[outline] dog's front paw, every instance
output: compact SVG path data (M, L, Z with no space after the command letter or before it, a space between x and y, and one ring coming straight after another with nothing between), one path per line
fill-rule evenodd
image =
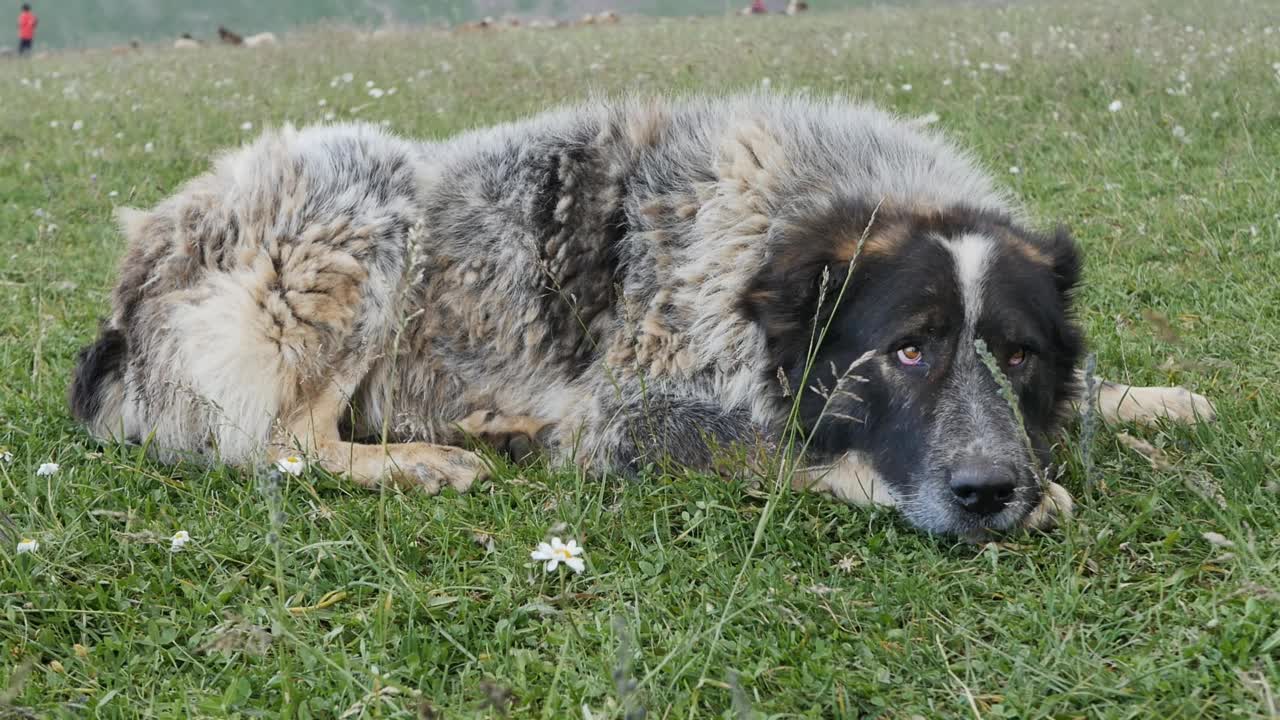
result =
M1155 406L1151 419L1164 418L1171 421L1184 424L1192 424L1198 421L1213 423L1216 419L1216 409L1208 398L1181 387L1146 388L1157 396Z
M1193 424L1198 421L1211 422L1216 421L1216 410L1212 402L1205 397L1181 387L1136 387L1113 383L1104 383L1099 390L1097 398L1099 411L1107 422L1131 422L1148 426L1154 426L1161 420L1184 424Z
M1057 525L1062 521L1071 517L1074 511L1074 502L1069 492L1059 484L1051 482L1043 494L1040 503L1027 517L1022 524L1025 529L1047 530Z

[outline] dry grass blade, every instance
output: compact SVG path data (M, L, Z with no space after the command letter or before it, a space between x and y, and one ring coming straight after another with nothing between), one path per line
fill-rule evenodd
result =
M1168 471L1174 469L1174 465L1163 451L1148 442L1127 433L1119 433L1115 436L1121 444L1147 459L1153 469L1159 471Z

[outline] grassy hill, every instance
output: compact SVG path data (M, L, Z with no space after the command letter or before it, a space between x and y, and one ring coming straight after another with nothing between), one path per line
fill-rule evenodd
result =
M55 48L98 47L125 43L134 38L148 43L174 39L184 32L205 40L212 37L220 24L245 34L270 30L278 33L319 23L335 22L361 26L454 24L487 16L514 15L528 17L576 19L584 13L611 10L631 14L654 16L715 15L749 4L747 0L277 0L220 0L214 3L191 0L36 0L33 5L41 20L38 37L42 47ZM820 0L814 4L826 10L871 5L877 0ZM786 0L770 0L773 11L785 8Z

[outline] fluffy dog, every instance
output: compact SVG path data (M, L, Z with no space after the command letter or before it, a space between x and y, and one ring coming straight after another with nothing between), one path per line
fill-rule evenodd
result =
M896 504L911 524L930 532L971 535L1048 522L1070 509L1070 496L1040 476L1052 439L1078 395L1082 340L1071 313L1082 260L1068 233L1031 230L1013 201L967 155L939 137L870 107L843 101L757 95L731 98L596 102L435 142L411 142L362 124L280 130L232 152L150 211L124 210L121 223L129 245L101 334L80 356L70 394L71 409L96 437L147 443L162 460L205 458L246 466L296 453L367 486L390 480L436 491L446 483L463 491L487 471L480 457L459 447L465 435L537 437L553 462L576 462L594 472L637 474L653 463L713 469L720 447L769 458L792 427L815 467L803 480L852 501ZM1111 420L1191 419L1213 413L1205 399L1182 390L1100 384L1094 401ZM974 345L981 339L1016 397L1021 422Z

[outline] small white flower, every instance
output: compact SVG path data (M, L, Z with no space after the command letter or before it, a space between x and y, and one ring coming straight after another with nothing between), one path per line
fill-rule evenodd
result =
M334 112L330 111L324 115L324 120L331 121L335 119L336 115Z
M374 87L375 83L371 80L370 81L366 81L366 84L365 84L367 88L371 88Z
M172 537L170 551L174 553L181 551L183 547L191 541L190 535L184 530L178 530Z
M154 150L154 144L151 142L146 142L143 147L143 151L146 153L152 153Z
M1190 141L1187 135L1185 128L1179 125L1175 125L1172 129L1172 134L1174 138L1184 143L1189 143Z
M1020 167L1016 166L1011 166L1009 169L1010 174L1017 175L1021 173Z
M396 87L391 87L393 88L388 89L386 94L389 96L394 95L399 91Z
M18 542L16 550L18 554L24 554L36 552L39 548L39 543L37 540L30 538L23 538Z
M71 130L76 131L80 131L83 127L83 121L77 120L73 122Z
M373 87L368 90L368 95L376 99L381 97L385 94L383 90L377 87Z
M13 460L13 453L6 448L0 448L0 463L7 464L11 463Z
M545 572L553 572L562 562L576 573L581 573L585 568L584 558L579 557L583 551L572 538L567 544L563 543L560 537L553 537L550 543L539 543L537 549L530 554L531 559L545 562Z
M943 87L944 86L951 86L953 82L951 78L944 78L942 82Z
M1123 103L1119 100L1113 100L1108 106L1108 110L1113 113L1119 112L1123 107Z
M60 126L60 122L56 120L52 120L54 121L50 121L49 126L51 128L57 128Z
M298 476L302 474L306 466L304 459L299 456L293 455L279 459L276 463L276 466L280 471L290 475Z
M240 129L243 131L249 131L253 129L253 122L245 122L240 125Z
M59 471L60 467L58 463L42 463L36 471L37 476L45 477L54 475Z
M348 72L341 75L340 80L344 83L350 83L353 81L354 77L353 73Z
M901 85L901 90L905 92L910 92L913 88L912 84L907 83Z
M318 106L320 107L324 107L328 104L326 99L320 99L318 102Z
M119 191L111 191L108 193L108 197L113 198L117 197L119 193L117 192Z
M767 88L771 86L771 80L769 77L761 78L761 86Z

